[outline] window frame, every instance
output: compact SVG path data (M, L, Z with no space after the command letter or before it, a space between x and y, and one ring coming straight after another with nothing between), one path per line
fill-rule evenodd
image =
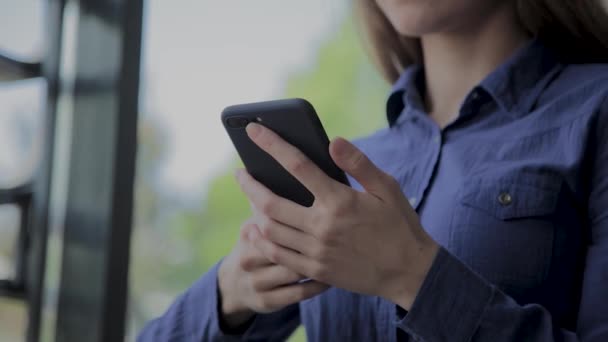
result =
M78 340L85 336L91 341L119 341L125 338L134 174L136 155L143 0L46 0L46 52L42 62L25 62L0 54L0 81L11 81L42 76L48 84L42 161L33 179L25 185L10 189L0 189L0 204L16 204L21 210L21 222L17 241L16 274L14 278L0 281L0 295L20 299L26 302L28 314L27 342L40 341L48 233L54 164L56 160L55 136L68 133L71 137L66 195L61 257L54 337L58 341ZM62 55L64 40L64 17L67 1L79 8L76 29L74 85L64 88L65 78L60 67L66 57ZM70 132L62 132L66 128L57 126L57 112L60 97L70 98L72 114ZM95 51L109 58L100 58L90 52Z

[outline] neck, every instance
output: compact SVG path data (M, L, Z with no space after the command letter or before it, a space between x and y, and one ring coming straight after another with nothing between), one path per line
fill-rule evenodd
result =
M460 30L426 35L421 38L424 60L426 86L425 101L430 116L442 127L455 118L458 114L459 108L467 93L502 63L529 39L523 28L519 26L513 6L504 6L504 8L499 8L485 18L482 23L476 23L473 28L467 28Z

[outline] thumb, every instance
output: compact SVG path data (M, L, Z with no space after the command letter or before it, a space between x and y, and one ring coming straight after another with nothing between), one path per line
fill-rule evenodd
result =
M390 182L391 177L373 164L366 155L350 142L342 138L336 138L330 144L329 150L332 158L338 167L353 177L368 192L385 200L393 191L394 182Z

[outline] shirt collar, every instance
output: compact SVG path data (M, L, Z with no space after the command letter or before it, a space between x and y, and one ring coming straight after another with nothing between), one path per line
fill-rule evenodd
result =
M541 93L563 67L554 53L546 47L537 39L533 39L523 47L516 52L500 66L485 78L476 88L481 88L487 92L503 111L515 115L529 112L533 107ZM406 105L420 106L422 109L421 91L424 85L424 69L419 65L412 65L405 70L393 86L387 102L387 118L390 126L394 125Z
M397 121L406 104L410 105L423 107L420 90L423 89L424 85L423 69L420 65L414 64L405 69L393 86L387 102L387 118L390 126L393 126Z
M541 93L563 67L559 62L557 56L537 39L533 40L521 48L504 63L482 81L479 86L489 93L496 102L505 112L516 115L528 113L533 107Z

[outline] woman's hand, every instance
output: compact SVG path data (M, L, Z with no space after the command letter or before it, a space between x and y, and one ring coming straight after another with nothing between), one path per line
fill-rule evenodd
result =
M249 237L251 233L256 233L258 229L255 223L261 215L256 215L242 226L240 238L232 252L223 260L218 271L218 283L221 299L221 312L224 323L230 328L236 328L247 322L256 313L268 313L280 310L285 307L316 295L326 290L328 286L314 281L299 283L304 277L283 266L272 263L253 245Z
M352 144L343 139L336 139L330 145L330 153L336 164L361 184L366 192L359 192L330 178L299 151L270 130L258 124L250 124L247 128L249 136L257 145L268 153L305 186L316 198L311 208L304 207L274 194L243 170L237 173L237 179L255 209L264 215L251 237L256 247L272 262L320 282L359 293L384 297L406 309L410 308L438 250L438 246L421 227L417 215L404 196L397 182L390 176L374 166L368 158Z

